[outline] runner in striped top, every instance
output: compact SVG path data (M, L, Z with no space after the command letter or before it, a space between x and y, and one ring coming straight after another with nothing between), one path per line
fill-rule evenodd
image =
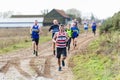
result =
M67 54L66 48L66 44L68 40L68 36L66 32L65 33L64 25L60 25L59 29L60 31L56 33L55 34L53 38L53 42L57 43L56 44L57 54L59 69L57 70L61 71L61 55L63 55L62 62L62 66L66 66L65 65L64 59L65 61Z

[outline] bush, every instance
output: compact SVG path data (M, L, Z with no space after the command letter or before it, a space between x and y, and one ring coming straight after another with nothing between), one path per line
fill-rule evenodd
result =
M113 17L109 18L104 22L100 28L100 34L106 32L104 33L114 31L120 31L120 10L117 14L116 12Z

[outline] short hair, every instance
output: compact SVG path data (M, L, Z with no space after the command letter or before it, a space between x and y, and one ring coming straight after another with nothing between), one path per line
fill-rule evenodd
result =
M54 22L58 22L57 18L56 20L55 18L53 21L54 24Z

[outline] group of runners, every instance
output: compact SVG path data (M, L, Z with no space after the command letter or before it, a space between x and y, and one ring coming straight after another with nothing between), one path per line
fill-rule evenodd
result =
M67 51L68 53L70 52L71 40L73 44L73 49L75 49L77 45L77 39L79 35L80 31L78 27L78 22L75 20L72 21L72 23L67 25L59 24L58 20L54 19L56 20L53 20L53 25L51 26L50 27L48 31L51 32L52 32L52 41L53 45L52 43L53 49L53 55L55 55L57 57L58 61L58 71L61 71L62 69L62 65L64 68L65 64L65 60L67 56ZM30 28L30 32L32 40L33 50L33 55L34 53L37 57L38 55L38 48L39 38L39 34L43 33L42 32L41 28L38 24L38 22L39 21L35 20L35 24ZM84 24L84 29L87 30L88 30L88 26L87 25L85 26ZM93 31L94 33L96 29L94 29Z
M61 67L62 69L61 64L62 62L62 66L65 66L65 61L64 60L66 59L67 55L67 49L69 53L70 48L71 40L72 39L73 40L73 44L74 48L76 47L77 43L77 41L76 40L79 34L79 30L77 24L77 22L73 22L71 26L69 23L69 26L68 24L66 28L66 26L62 24L58 24L58 21L57 20L53 20L53 24L54 23L50 28L49 31L52 31L52 35L53 47L53 54L55 55L56 54L57 59L58 57L58 66L59 66L58 70L61 71ZM63 55L62 57L61 59L61 55ZM67 48L68 46L68 50Z
M91 25L86 22L84 22L84 26L85 34L87 37L88 29L90 26L92 29L92 31L95 37L96 34L96 30L97 26L95 22L94 21Z

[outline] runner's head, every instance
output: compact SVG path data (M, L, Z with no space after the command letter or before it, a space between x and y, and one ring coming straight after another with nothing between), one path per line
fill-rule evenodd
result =
M67 29L70 29L71 28L71 24L68 24L67 27Z
M77 22L74 22L75 26L77 26Z
M36 19L34 23L36 26L38 23L38 21Z
M63 24L60 24L59 29L60 31L64 32L65 31L64 26Z
M95 26L96 24L94 21L92 25Z
M77 26L77 24L78 23L74 22L72 24L73 28L75 26Z
M53 21L53 24L57 25L58 23L58 22L55 18Z

